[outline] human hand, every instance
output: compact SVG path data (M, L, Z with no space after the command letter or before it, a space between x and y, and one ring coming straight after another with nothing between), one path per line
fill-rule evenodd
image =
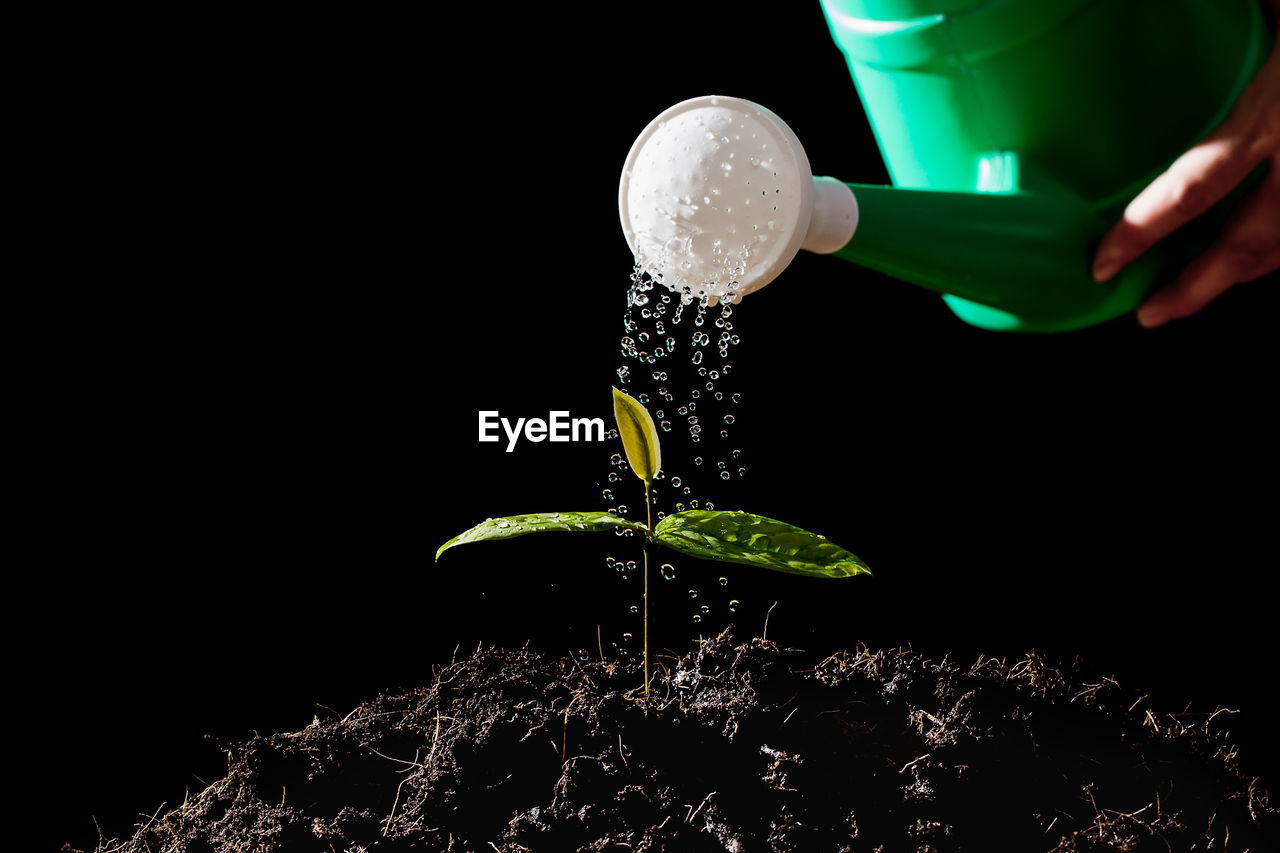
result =
M1239 184L1259 163L1268 162L1268 169L1261 183L1234 210L1217 239L1184 269L1175 281L1152 294L1137 311L1137 319L1144 328L1154 328L1171 320L1192 315L1235 284L1251 280L1280 268L1280 41L1264 65L1238 99L1227 119L1209 136L1179 157L1168 169L1130 202L1122 217L1102 238L1093 258L1093 279L1104 283L1166 235L1208 210Z

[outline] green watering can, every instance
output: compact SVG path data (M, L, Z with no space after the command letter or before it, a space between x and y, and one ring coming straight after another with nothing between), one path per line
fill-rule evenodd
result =
M830 31L846 58L891 178L892 187L851 184L812 175L802 144L788 126L765 107L736 98L713 95L681 102L654 119L635 142L624 165L619 198L624 233L640 267L687 299L733 300L772 281L802 249L830 254L941 293L961 319L982 329L1051 332L1090 326L1133 311L1154 286L1168 280L1210 240L1239 193L1163 241L1104 285L1093 281L1089 266L1097 241L1130 201L1177 157L1221 122L1268 54L1273 39L1256 0L821 0Z

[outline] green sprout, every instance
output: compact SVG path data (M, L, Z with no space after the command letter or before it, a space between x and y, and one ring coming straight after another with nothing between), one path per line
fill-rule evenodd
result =
M471 542L504 539L541 531L596 532L624 529L640 532L643 542L643 635L644 697L649 698L648 613L648 569L650 549L656 544L701 559L738 563L812 577L841 578L872 574L868 566L858 557L821 536L780 521L740 511L690 510L669 515L653 525L652 483L662 467L659 437L650 414L640 402L614 387L613 394L615 416L628 463L645 488L646 524L630 521L612 512L589 511L540 513L488 519L444 543L436 552L436 561L450 547Z

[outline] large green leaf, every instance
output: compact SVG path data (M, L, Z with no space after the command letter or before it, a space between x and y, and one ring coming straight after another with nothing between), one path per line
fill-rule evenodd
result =
M615 417L628 462L637 476L648 486L661 468L661 452L657 429L648 411L639 401L616 388L613 389Z
M442 553L453 546L472 542L513 538L530 533L547 531L594 532L623 528L646 532L646 526L607 512L585 511L538 513L499 518L491 518L450 539L439 548L436 554L437 561Z
M653 540L669 548L703 559L741 563L786 572L818 577L839 578L871 573L869 567L858 557L821 536L780 521L744 512L687 511L669 515L655 526Z

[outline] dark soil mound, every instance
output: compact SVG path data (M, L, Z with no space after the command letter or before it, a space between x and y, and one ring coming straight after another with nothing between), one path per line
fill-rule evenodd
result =
M902 650L843 653L804 668L802 655L758 639L736 646L726 634L655 672L652 707L639 702L637 666L550 657L530 651L482 650L439 671L433 684L408 694L381 697L342 718L316 722L299 732L257 737L233 748L228 774L179 808L156 817L118 851L500 851L743 851L903 851L1252 851L1277 850L1278 816L1258 781L1242 777L1221 725L1231 714L1157 714L1108 679L1086 681L1035 655L1013 663L983 659L968 667Z

